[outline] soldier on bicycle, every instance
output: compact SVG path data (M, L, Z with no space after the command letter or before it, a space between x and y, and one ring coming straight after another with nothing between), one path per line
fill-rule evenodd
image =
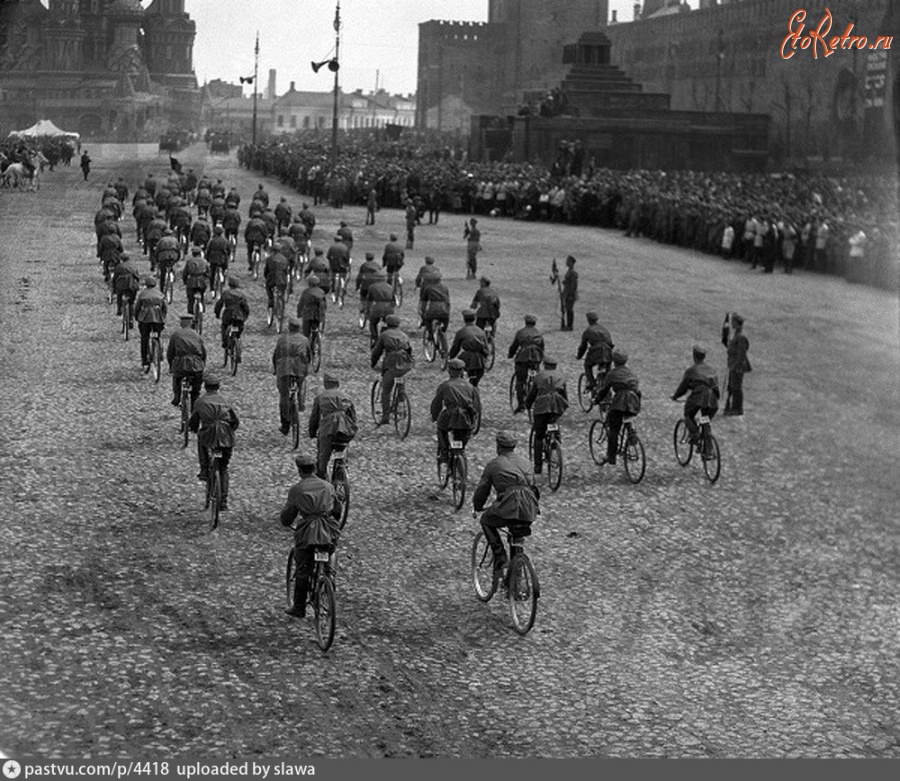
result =
M355 436L358 430L356 411L352 401L340 389L340 382L336 376L326 372L323 378L324 389L314 400L309 420L308 429L309 437L317 440L317 463L316 474L322 478L326 478L328 462L334 447L345 447Z
M379 269L373 276L366 292L366 300L369 318L370 340L373 346L379 337L378 325L381 320L394 313L394 305L393 288L386 278L385 272Z
M464 325L456 333L449 352L449 358L461 358L464 363L469 382L476 388L485 371L486 359L489 354L489 348L487 336L483 330L475 324L476 312L467 308L463 313Z
M307 288L301 293L297 306L297 316L301 322L303 334L308 339L313 330L316 330L324 319L327 305L326 295L321 286L317 275L313 274L307 277Z
M137 322L140 335L141 364L145 373L150 370L149 344L151 333L162 333L167 313L167 304L164 297L157 287L156 278L149 276L144 279L144 289L137 294L134 306L134 317Z
M260 217L252 217L248 222L244 232L244 236L247 248L248 271L252 271L252 256L255 249L257 249L261 252L268 239L268 229L266 224Z
M580 360L584 357L584 371L589 389L593 390L599 381L601 381L609 369L613 347L612 341L608 329L598 323L599 317L596 312L591 311L586 314L588 326L583 332L576 358ZM595 366L600 372L595 376L594 371Z
M206 246L206 258L210 266L210 273L211 279L215 277L216 270L221 268L223 275L227 274L230 254L230 249L228 241L224 234L224 230L222 226L216 226L214 230L214 234Z
M389 283L393 284L394 276L399 272L403 265L405 257L405 251L398 243L398 236L392 232L389 237L389 241L385 246L382 259L382 265L387 274L387 278Z
M272 363L279 395L280 430L283 435L287 435L290 430L292 413L290 395L291 379L295 380L300 390L308 374L308 368L311 357L309 340L301 331L302 324L299 318L291 317L288 321L288 332L279 336L272 354ZM299 411L305 410L304 393L299 394Z
M534 474L542 474L543 447L547 426L557 420L568 409L568 402L565 378L557 369L557 360L545 355L543 359L544 369L535 376L529 393L525 401L526 408L532 410L534 438L533 446Z
M264 275L268 306L269 310L274 310L276 294L284 298L287 290L290 265L280 246L265 260Z
M529 370L537 370L543 358L544 346L543 337L536 328L536 316L527 313L524 318L525 326L517 331L508 352L508 358L515 360L515 389L517 404L514 414L522 413L525 409L525 387Z
M482 511L493 489L496 495L495 500L481 517L481 527L493 553L495 573L500 577L508 562L508 555L498 532L500 528L508 527L515 536L523 537L531 534L531 525L539 514L538 502L540 494L530 470L528 460L513 452L517 444L516 435L503 431L496 435L497 457L486 464L473 497L473 507L476 512Z
M202 250L195 246L192 250L192 254L186 263L182 271L182 280L186 288L188 312L194 315L194 296L198 294L202 300L209 282L209 265L202 255Z
M694 416L699 412L712 418L717 413L720 394L718 378L715 370L705 363L706 350L696 344L692 350L693 364L687 368L679 385L672 397L674 402L687 393L684 406L684 418L693 444L699 443L699 428Z
M301 453L294 458L301 480L290 489L285 505L280 514L279 520L283 526L290 527L299 521L294 531L294 553L296 568L293 607L286 610L287 614L296 617L305 617L306 609L308 580L313 566L313 548L317 546L327 546L334 550L340 534L339 518L341 509L335 498L331 483L315 475L316 460L311 454Z
M338 277L343 278L345 285L350 268L350 254L348 246L344 243L341 235L335 235L333 245L328 249L327 258L331 275L334 282L333 286L335 290L339 289Z
M449 327L451 306L449 289L439 280L421 289L420 296L420 312L422 320L422 326L434 336L436 333L436 323L443 323L445 334Z
M616 349L612 352L613 369L606 374L596 395L596 401L601 402L610 391L614 394L606 418L607 432L607 454L600 464L615 465L618 448L618 441L624 417L639 414L641 407L641 394L637 374L626 366L628 356L624 351Z
M221 317L221 334L222 346L226 353L226 357L223 366L227 364L228 330L231 325L235 325L237 329L237 336L242 335L244 324L249 316L249 306L246 295L240 288L240 282L235 277L228 277L227 288L222 293L215 305L214 310L215 317Z
M498 295L490 286L491 282L487 276L481 276L479 289L474 296L470 307L476 311L475 325L486 332L489 328L493 330L500 313L500 301Z
M165 228L161 238L157 241L155 252L155 261L159 271L160 287L160 291L165 295L166 276L168 271L172 269L181 258L181 250L178 240L173 231L169 228Z
M178 407L180 403L182 378L189 378L191 383L191 404L195 404L200 392L207 354L202 338L192 327L193 315L185 313L180 316L180 327L172 333L167 348L166 358L172 378L173 397L171 401L172 406Z
M462 360L455 358L447 362L449 378L438 386L430 407L431 419L437 424L438 446L438 457L441 462L448 461L449 439L450 435L466 444L470 438L478 416L481 412L481 403L479 393L475 387L462 377L465 366Z
M188 423L190 431L197 433L197 444L200 470L196 478L204 482L208 481L209 450L221 450L220 463L222 492L220 510L228 510L227 502L229 491L229 475L228 466L232 456L235 438L235 432L239 425L239 419L233 407L219 392L220 380L214 375L206 372L203 376L203 384L206 392L195 404Z
M396 315L391 313L385 319L386 327L378 337L371 352L370 366L375 369L383 355L381 386L381 417L377 425L381 426L389 423L389 416L391 397L396 379L408 373L412 367L414 362L411 343L408 337L400 328L401 319Z

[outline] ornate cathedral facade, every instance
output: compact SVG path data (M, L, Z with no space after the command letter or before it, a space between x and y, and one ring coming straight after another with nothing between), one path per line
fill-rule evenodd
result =
M0 3L0 134L28 126L41 118L50 119L59 126L86 136L130 140L149 139L171 127L192 128L199 109L199 94L192 64L196 26L184 9L184 0L154 0L146 9L136 0L11 0Z

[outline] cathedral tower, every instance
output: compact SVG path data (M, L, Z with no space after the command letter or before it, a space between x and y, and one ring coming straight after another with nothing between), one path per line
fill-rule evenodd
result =
M184 0L154 0L144 13L144 56L151 75L154 80L172 87L196 90L196 78L193 71L192 56L193 45L196 34L196 24L184 10Z
M80 70L83 65L83 41L87 37L78 15L79 8L76 0L50 0L46 25L44 29L43 68L49 71L71 71Z

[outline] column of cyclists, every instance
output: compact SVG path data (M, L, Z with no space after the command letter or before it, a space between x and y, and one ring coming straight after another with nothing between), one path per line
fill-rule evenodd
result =
M173 294L176 263L187 257L181 273L189 306L181 322L200 339L208 290L221 316L224 362L236 374L241 358L240 339L249 308L237 277L226 270L237 261L240 196L235 189L197 177L192 189L174 172L162 187L149 175L131 199L136 241L152 267L139 293L140 273L123 246L121 226L128 189L111 185L103 191L101 208L95 216L97 253L127 341L136 317L141 333L141 363L157 383L160 379L162 354L160 335ZM284 341L300 330L308 344L303 374L289 374L282 392L282 433L290 433L294 450L299 446L300 414L305 405L305 366L319 370L327 300L343 309L350 281L352 231L343 220L326 257L320 248L309 257L315 219L305 203L296 216L283 197L273 210L262 183L253 196L244 233L248 276L256 280L262 267L268 298L267 323L280 333L284 327L286 305L296 286L306 283ZM484 276L451 346L448 342L451 298L433 258L428 258L416 277L424 357L448 370L449 379L440 384L429 409L438 429L437 473L441 488L451 485L455 509L464 505L468 473L465 444L481 428L481 401L476 387L484 373L494 367L499 299ZM373 369L382 360L381 377L373 383L370 400L375 425L392 424L401 440L411 431L412 406L403 379L413 364L412 347L394 310L403 304L401 269L405 258L392 233L382 258L386 274L369 251L356 276L360 329L368 328ZM632 420L641 407L637 377L592 312L577 357L585 357L585 369L578 381L578 400L584 410L601 413L588 429L589 452L597 465L614 464L621 455L629 481L639 483L645 472L645 452ZM531 423L528 476L518 478L537 497L536 475L547 474L547 485L555 492L562 483L564 466L559 418L569 406L566 385L554 359L545 355L535 316L527 315L507 353L516 366L508 387L512 413L527 412ZM719 381L704 369L702 349L695 348L694 363L681 382L691 397L673 435L677 461L686 466L696 448L711 482L719 475L719 448L708 426ZM508 585L508 559L498 537L485 528L490 546L480 534L472 553L473 577L478 598L489 599L499 585ZM173 405L180 406L183 443L200 424L194 410L202 374L173 370ZM219 448L199 449L202 474L207 483L207 504L214 529L227 502L227 470L202 468L222 456ZM529 587L507 589L514 626L527 633L533 623L539 587L522 565L521 580ZM349 502L345 444L333 449L332 484L338 533L346 521ZM290 613L305 613L305 597L293 563L288 568ZM498 502L509 486L497 486L487 468L475 493L475 505L485 505L484 486L497 490ZM320 641L330 644L334 629L334 610L319 631ZM498 461L509 456L511 435L498 436ZM510 539L513 557L522 553L521 536ZM687 414L689 405L701 414L699 425ZM173 364L173 334L166 357ZM328 573L331 565L303 572ZM296 458L303 478L304 456ZM321 597L318 585L310 593Z

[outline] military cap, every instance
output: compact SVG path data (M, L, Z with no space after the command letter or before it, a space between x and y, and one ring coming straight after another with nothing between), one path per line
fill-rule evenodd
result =
M612 360L615 364L619 364L621 365L626 363L628 359L628 355L625 351L616 349L612 353Z
M297 455L294 460L297 466L302 469L314 468L316 465L316 461L315 457L308 453L303 452Z
M203 382L205 386L210 387L218 387L222 384L219 378L216 374L210 372L206 372L203 376Z
M465 368L465 364L460 358L455 358L448 361L447 366L448 370L462 372Z
M173 235L173 232L171 228L167 227L166 227L163 232L164 235ZM163 213L160 211L158 211L157 216L161 217Z
M324 250L320 247L316 247L314 250L314 255L319 256L323 255L324 254Z
M214 229L214 233L219 234L224 233L224 227L220 225L217 225Z
M489 285L491 284L491 280L486 276L482 276L480 279L480 282L485 285Z
M586 319L590 322L595 322L599 320L599 316L597 312L593 311L586 312Z
M347 226L347 222L345 220L341 220L340 222L340 226L342 227L346 227Z
M506 448L513 448L517 445L518 440L514 433L507 431L499 431L496 436L496 444L501 447Z
M339 385L339 379L336 375L326 372L323 376L323 381L325 385L331 385L335 386Z
M288 317L288 324L290 329L295 330L299 330L302 326L302 322L299 318L295 316Z
M375 257L373 252L366 252L365 255L365 259L368 260L374 260L374 256Z
M532 314L526 314L524 317L524 322L527 324L534 325L537 321L536 317Z
M732 313L732 319L731 317L733 325L738 326L742 326L744 323L744 318L740 315L736 313Z
M121 253L119 257L120 261L125 261L130 259L130 255L128 253L124 252L122 253Z
M320 281L319 277L315 274L312 274L307 277L308 286L313 286L318 285Z
M471 309L467 308L462 311L462 315L465 320L473 320L476 316L476 312Z
M155 277L148 276L143 279L145 286L150 287L155 286L157 283Z
M336 241L342 241L343 236L335 234L334 239Z
M543 358L543 365L548 366L554 367L558 365L558 361L553 357L545 355Z
M192 321L193 319L193 315L189 313L185 312L184 312L179 315L179 320L183 322L184 321Z
M566 259L566 263L572 265L576 263L576 259L572 255L568 255Z
M705 348L700 345L696 344L692 347L693 356L701 358L705 358L707 353Z
M389 240L392 241L397 241L397 234L391 233L389 236Z
M385 322L388 327L398 327L401 321L399 316L395 314L390 314L385 318Z
M373 278L385 280L387 277L387 273L382 267L373 272Z
M202 251L200 247L196 246L195 245L192 249L192 254L195 255L200 255Z
M431 256L426 256L424 260L425 260L425 263L430 265L435 263L435 259Z

